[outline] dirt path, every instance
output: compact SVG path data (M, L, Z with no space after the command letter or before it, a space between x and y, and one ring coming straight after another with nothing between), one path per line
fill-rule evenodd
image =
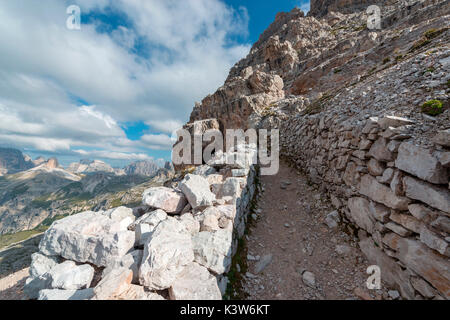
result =
M25 283L26 279L29 275L29 267L9 275L7 277L0 279L0 300L22 300L27 299L23 292L23 287Z
M308 185L306 178L283 162L276 176L262 176L261 181L263 192L258 204L257 219L250 228L250 232L247 238L247 260L248 272L244 277L243 288L251 300L270 299L308 300L321 299L370 299L369 293L365 286L367 278L366 270L369 265L352 238L338 228L330 229L325 223L326 216L334 210L331 204L325 199L321 197L321 193ZM387 291L369 292L375 299L387 298ZM259 274L256 270L257 266L267 259L271 261ZM311 278L310 271L314 275L315 285Z

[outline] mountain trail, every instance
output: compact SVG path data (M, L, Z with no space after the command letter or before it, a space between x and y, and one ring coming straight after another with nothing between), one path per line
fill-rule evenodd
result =
M331 299L341 300L348 299L388 299L387 290L369 291L366 287L366 281L369 276L366 271L369 264L359 249L350 232L342 229L340 225L331 229L326 223L327 215L334 211L332 204L319 190L308 184L306 177L285 163L281 163L278 175L261 177L262 193L258 205L256 222L251 223L247 240L247 271L243 277L242 287L248 300L271 300L275 299L302 300Z

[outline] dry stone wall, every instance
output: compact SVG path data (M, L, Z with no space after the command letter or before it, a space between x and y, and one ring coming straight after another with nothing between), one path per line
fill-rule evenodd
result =
M208 300L221 299L225 293L228 281L226 275L231 267L232 257L237 252L238 240L243 236L251 203L256 190L257 171L251 162L256 146L238 146L236 150L225 153L217 153L209 164L193 167L183 173L165 187L150 188L143 193L143 206L133 209L122 207L100 212L85 212L54 222L41 240L38 253L33 254L30 274L24 289L29 298L43 300L156 300L168 299L175 300ZM223 162L238 154L245 155L234 162Z
M450 191L449 176L450 160L450 130L441 130L427 147L420 145L414 137L409 134L417 123L404 118L390 116L380 117L368 117L364 120L347 120L337 113L329 112L312 115L291 117L280 124L280 139L282 146L282 154L286 156L300 168L305 168L311 181L322 186L323 190L329 193L332 202L346 222L357 227L361 249L372 263L380 266L382 280L399 291L406 299L450 299L450 293Z

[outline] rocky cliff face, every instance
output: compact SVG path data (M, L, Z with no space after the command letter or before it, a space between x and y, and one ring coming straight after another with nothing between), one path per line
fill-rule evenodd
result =
M414 1L406 7L400 0L383 6L381 30L367 30L367 14L363 11L346 14L331 11L322 18L305 17L302 11L295 9L288 13L279 13L274 21L254 45L248 55L233 67L224 85L213 94L206 97L201 104L195 105L190 121L217 118L222 128L253 127L265 116L273 111L273 106L283 101L285 108L299 111L304 110L320 99L331 95L341 89L361 81L373 74L414 56L428 48L434 47L448 36L448 23L446 17L449 12L448 1L426 1ZM433 39L427 39L426 32L430 30L438 31L427 35Z
M70 172L79 174L84 173L105 172L113 173L115 172L113 168L108 164L102 161L98 160L82 160L78 163L71 163L67 169Z
M368 6L373 5L377 5L381 6L388 5L390 6L399 2L395 0L332 0L311 0L310 4L311 4L309 15L319 18L325 16L329 12L353 13L358 11L362 11L366 10ZM403 3L407 3L407 1L403 1Z
M35 166L31 160L32 159L25 159L25 157L21 151L14 149L0 148L0 176L4 175L8 173L15 173L21 171L27 170Z
M298 9L278 14L275 21L261 36L248 55L234 66L223 86L194 107L190 122L213 118L218 120L221 128L271 128L280 130L281 154L305 173L333 203L349 230L353 230L358 237L360 247L371 263L379 265L383 271L382 280L399 291L406 299L450 299L449 227L450 199L449 183L450 131L449 88L450 74L450 5L448 1L423 0L419 1L382 1L381 30L367 30L367 18L364 1L312 1L311 14L307 17Z
M125 173L129 175L134 175L151 176L155 174L158 171L159 167L157 164L152 161L137 161L125 167Z

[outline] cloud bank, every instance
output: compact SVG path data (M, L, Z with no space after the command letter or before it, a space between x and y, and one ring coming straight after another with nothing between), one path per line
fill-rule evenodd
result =
M97 156L109 159L144 159L151 156L155 150L170 150L172 143L169 137L172 131L186 121L194 104L223 84L230 67L248 53L249 45L234 42L232 37L246 35L248 28L248 15L245 9L235 10L218 0L74 0L70 1L52 0L37 1L15 0L0 3L0 86L0 144L7 144L30 150L89 156ZM81 6L82 20L81 30L66 29L66 9L71 3ZM130 123L142 123L146 128L137 139L131 139L126 127Z

